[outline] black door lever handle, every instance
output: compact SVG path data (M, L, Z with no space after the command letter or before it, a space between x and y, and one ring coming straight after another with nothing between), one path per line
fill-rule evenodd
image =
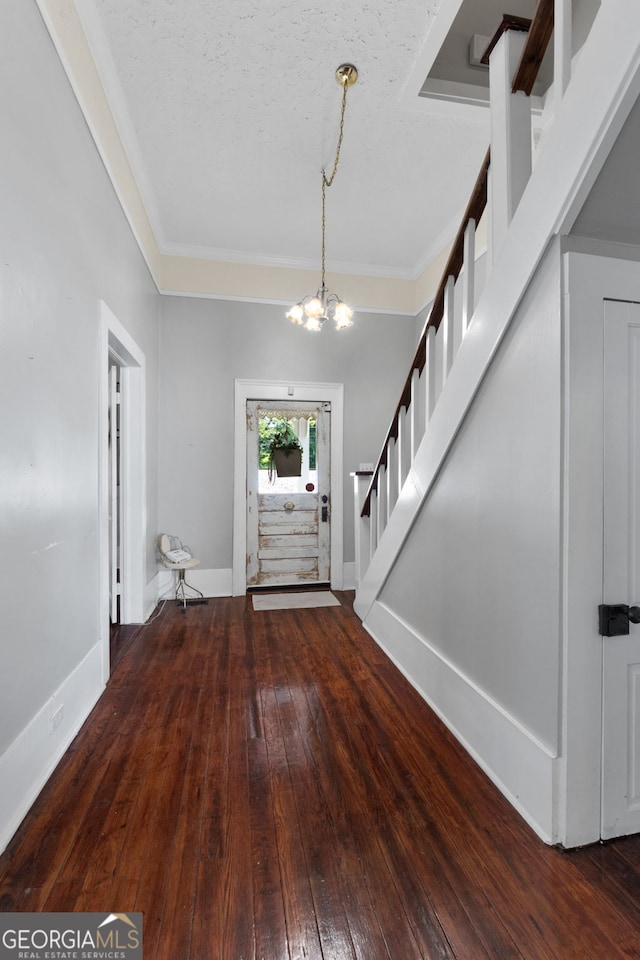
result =
M629 635L629 622L636 624L640 623L640 605L629 606L620 604L621 605L599 605L599 631L602 636L610 637L614 636Z

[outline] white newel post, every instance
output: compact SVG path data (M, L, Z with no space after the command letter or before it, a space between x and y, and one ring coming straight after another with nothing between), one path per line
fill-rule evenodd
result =
M358 588L369 564L371 554L370 541L370 517L361 517L362 509L371 478L372 472L356 472L351 474L353 479L354 495L355 556L355 578L356 588Z
M491 165L490 169L491 191L491 249L494 260L497 255L524 190L530 177L532 168L530 99L522 92L512 93L512 83L527 37L527 33L517 30L506 30L499 39L490 55Z

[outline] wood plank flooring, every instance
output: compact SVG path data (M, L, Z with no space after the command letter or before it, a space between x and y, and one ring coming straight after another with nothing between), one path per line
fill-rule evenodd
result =
M157 620L137 632L119 661L105 693L0 861L0 910L144 912L144 960L468 960L613 960L640 957L640 837L569 852L551 849L539 841L367 635L351 610L352 595L340 593L341 607L254 613L249 598L219 599L183 610L169 603Z

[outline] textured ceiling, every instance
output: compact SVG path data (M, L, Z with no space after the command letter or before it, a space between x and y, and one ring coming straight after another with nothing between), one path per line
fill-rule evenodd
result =
M400 106L398 100L443 0L367 0L361 4L300 0L76 0L81 16L163 252L254 262L268 261L317 266L320 246L321 166L332 164L342 91L334 79L335 68L344 61L355 63L361 76L349 93L341 166L327 201L327 258L329 268L402 276L415 273L465 205L488 142L487 117L473 119L429 114L424 102Z

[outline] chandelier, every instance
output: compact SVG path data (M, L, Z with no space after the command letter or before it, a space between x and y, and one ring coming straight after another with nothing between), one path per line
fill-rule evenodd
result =
M325 279L326 190L331 186L335 178L338 167L343 136L347 93L348 88L356 82L358 74L354 65L344 63L336 70L336 79L343 89L338 143L332 171L329 177L322 169L322 236L321 259L321 284L316 293L305 296L288 311L286 315L291 322L302 325L308 330L317 332L321 330L325 320L330 319L335 322L337 331L352 326L353 310L335 293L327 289Z

